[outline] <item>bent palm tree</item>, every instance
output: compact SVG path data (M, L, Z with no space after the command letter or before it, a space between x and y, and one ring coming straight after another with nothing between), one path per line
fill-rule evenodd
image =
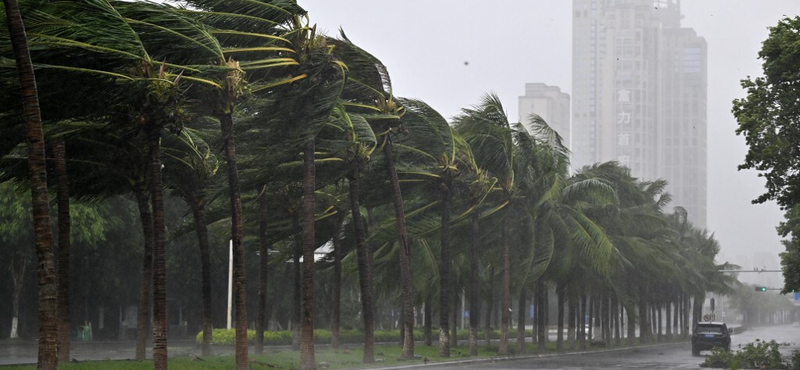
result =
M32 208L38 265L39 336L38 368L46 370L58 369L57 346L57 314L56 279L54 267L54 258L52 250L52 236L47 189L44 136L42 128L37 87L26 34L19 7L16 0L4 0L6 18L21 86L28 145L28 161L31 179Z

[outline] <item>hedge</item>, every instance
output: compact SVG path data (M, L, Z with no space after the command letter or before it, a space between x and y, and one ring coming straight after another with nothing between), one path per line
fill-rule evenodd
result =
M292 345L293 331L264 331L264 345ZM219 345L235 345L235 329L213 329L213 343ZM340 330L340 344L358 344L363 343L364 332L358 330ZM376 330L374 333L374 339L376 343L387 342L399 342L400 338L400 330ZM318 344L330 344L332 337L332 331L323 329L314 329L314 342ZM469 334L469 330L457 330L458 340L468 340ZM414 339L420 341L424 339L424 333L422 329L414 329ZM248 344L255 344L255 330L248 330L247 333ZM491 339L500 339L500 330L493 330L491 333ZM432 335L432 341L438 342L438 329L434 329ZM202 344L202 331L196 335L196 344ZM516 330L509 330L509 337L516 337ZM478 339L482 340L485 338L482 330L479 330ZM526 336L532 336L533 334L531 330L526 330Z

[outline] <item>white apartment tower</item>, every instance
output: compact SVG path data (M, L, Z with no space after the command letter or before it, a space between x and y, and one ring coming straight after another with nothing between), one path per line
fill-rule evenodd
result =
M527 123L531 114L536 114L546 121L550 127L554 129L563 139L563 143L570 148L570 95L562 92L558 86L551 86L541 83L525 83L525 96L520 96L518 100L519 122ZM530 128L526 123L526 128Z
M615 160L630 168L632 175L646 181L665 178L669 184L667 190L673 197L672 205L685 207L690 220L698 227L706 227L707 105L707 52L705 40L689 28L681 28L680 0L573 0L573 44L572 165L577 169L593 163Z

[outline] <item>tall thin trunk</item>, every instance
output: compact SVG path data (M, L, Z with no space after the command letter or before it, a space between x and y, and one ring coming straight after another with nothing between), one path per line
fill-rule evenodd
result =
M270 247L268 237L268 206L267 189L265 185L258 199L259 209L259 268L258 291L258 309L256 322L255 353L259 354L263 353L264 337L264 333L266 326L267 295L269 251Z
M564 339L563 333L564 329L564 311L566 290L564 284L558 284L556 289L557 297L557 311L558 309L557 338L556 349L559 351L563 351L564 347L563 343Z
M58 352L59 362L68 362L70 354L70 257L71 250L70 239L70 210L69 179L66 166L66 152L64 140L61 138L56 140L53 146L57 184L58 224L58 266L57 270L58 276L57 282L58 286L58 314L59 318L58 331Z
M612 319L610 300L608 293L604 292L602 300L602 313L603 320L602 322L603 340L606 346L610 347L612 338L611 325Z
M143 237L144 241L142 263L142 271L140 287L140 293L137 320L137 330L136 359L140 361L144 360L146 356L146 346L148 335L148 325L150 318L151 286L152 282L153 255L153 226L152 213L150 203L150 196L143 183L139 183L134 186L134 192L137 202L139 214L142 226Z
M667 341L671 341L672 337L672 312L671 307L672 305L670 300L667 300L665 304L665 331L666 339Z
M595 336L594 328L595 326L595 304L596 298L593 293L589 295L590 302L589 300L588 313L588 339L593 340Z
M518 303L518 317L517 340L517 351L520 355L525 352L525 329L526 299L527 301L526 292L526 288L523 286L520 291Z
M402 355L403 358L410 359L414 357L413 323L413 300L412 285L410 267L410 244L408 238L402 195L396 170L392 141L387 133L384 146L384 155L391 184L392 197L398 234L400 275L402 290L403 308L404 312L403 319L403 330L405 334Z
M640 343L647 343L650 328L650 324L647 319L648 315L648 307L646 301L644 287L640 287L639 308L639 315Z
M372 296L371 263L366 242L366 236L364 228L364 223L360 211L359 193L360 177L358 169L354 169L349 177L349 194L351 206L351 212L356 242L356 248L357 262L359 274L359 283L361 296L362 314L364 325L364 332L365 338L363 363L374 363L374 310Z
M684 292L683 297L683 302L682 319L681 324L682 322L682 338L687 339L691 330L690 325L689 310L690 302L690 298L688 294Z
M400 303L401 307L399 315L399 322L401 323L401 327L405 321L404 320L405 310L404 312L403 302ZM399 345L402 347L404 344L406 335L405 330L401 330L400 332Z
M334 270L333 283L332 337L331 348L337 351L340 343L340 319L341 289L342 279L341 275L342 265L341 261L342 255L342 249L340 233L345 216L345 210L337 209L337 215L333 222L334 226L333 239Z
M167 339L166 276L165 222L164 203L161 168L160 147L161 128L157 126L150 126L147 132L150 160L150 183L151 203L153 215L153 350L153 370L166 370L168 366Z
M503 260L502 283L501 323L501 335L498 353L500 355L505 355L509 354L508 339L509 323L510 319L509 315L510 303L510 250L508 238L508 216L503 216L501 227L501 242L503 250L502 255Z
M302 310L301 369L316 369L315 351L313 338L314 274L315 232L314 228L315 214L315 168L314 159L315 144L313 137L306 142L304 150L304 165L303 224L303 295Z
M47 370L58 368L57 348L58 340L58 317L56 277L49 203L47 187L45 156L45 145L41 122L37 87L23 22L16 0L4 0L8 27L21 86L24 117L26 124L32 205L37 261L39 318L39 340L37 368Z
M620 306L617 300L617 295L613 295L611 304L612 308L612 314L614 318L614 334L615 342L617 346L621 346L621 323Z
M625 308L627 316L628 328L627 332L628 342L627 340L628 345L633 346L636 342L636 328L640 323L636 321L635 307L630 306Z
M302 233L299 219L299 215L296 211L292 216L294 238L293 255L293 302L291 316L291 326L293 334L292 349L296 351L300 351L301 338L300 327L302 304L302 282L300 258L302 253Z
M12 307L12 325L10 334L10 338L13 339L19 338L18 332L19 316L19 307L21 291L23 286L25 271L29 261L27 250L21 254L16 254L12 256L10 267L12 282L12 299L11 303Z
M469 297L470 306L469 310L470 332L469 336L470 356L477 356L478 352L478 339L479 313L479 308L480 304L479 299L478 264L478 253L480 246L479 221L479 215L476 210L471 217L471 235L470 258Z
M211 279L211 271L210 250L205 215L205 207L202 201L193 196L190 196L190 205L192 209L198 243L200 251L201 261L201 267L203 318L203 330L202 353L205 356L209 356L212 352L211 348L213 331L212 310Z
M585 292L583 288L581 288L580 295L580 306L578 314L578 331L577 335L581 350L587 348L586 339L586 327L587 305L587 297Z
M663 334L662 327L663 329L662 320L662 309L660 304L656 305L654 305L656 310L656 314L658 337L658 342L663 341Z
M680 325L680 320L681 302L680 304L681 299L682 299L680 295L679 295L674 303L673 324L673 331L676 337L678 337L679 333Z
M450 194L449 187L445 184L441 184L440 189L440 200L442 205L441 212L441 245L440 268L440 312L439 321L440 325L439 346L439 357L450 357L449 311L450 298L449 294L450 286L449 276L450 262L450 231L449 227L450 219Z
M453 303L451 306L452 311L450 316L451 318L450 332L451 346L453 348L458 347L458 339L457 335L458 321L458 311L459 307L458 298L459 298L457 293L453 295ZM452 287L455 292L454 287Z
M576 315L579 304L578 304L574 290L571 286L567 288L568 300L568 320L567 341L569 344L569 349L575 349L576 325L577 315Z
M487 302L487 308L485 318L484 332L485 342L488 347L491 343L491 335L492 329L491 322L493 314L494 296L493 289L489 289L489 296ZM490 266L490 280L495 280L493 279L494 273L494 266Z
M547 289L543 279L541 278L537 281L536 292L536 303L537 329L538 327L537 337L538 350L541 352L545 350L545 345L547 341L547 318L548 314L547 309Z
M230 199L231 215L231 238L233 245L233 259L235 324L235 362L237 370L248 370L248 362L246 284L243 237L242 205L235 146L234 124L231 112L220 115L221 130L224 143L227 164L228 180L231 195Z
M429 296L427 296L424 305L424 346L432 346L432 298Z

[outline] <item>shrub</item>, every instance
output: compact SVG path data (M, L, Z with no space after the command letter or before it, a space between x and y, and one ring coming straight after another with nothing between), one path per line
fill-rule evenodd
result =
M712 353L700 366L703 367L726 368L736 367L741 368L753 368L786 369L790 368L790 364L785 361L779 350L780 345L775 340L767 342L756 339L756 343L749 343L740 350L729 353L720 348L715 348ZM792 359L793 362L795 357L799 357L796 354Z
M790 357L791 367L789 367L793 370L800 370L800 351L795 350Z

